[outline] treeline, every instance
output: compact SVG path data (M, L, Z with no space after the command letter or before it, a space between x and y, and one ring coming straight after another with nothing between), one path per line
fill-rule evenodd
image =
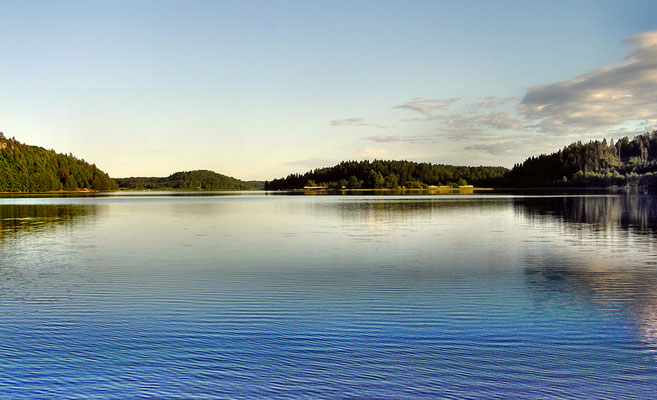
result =
M346 161L332 167L322 168L266 182L246 182L207 170L177 172L167 177L133 177L114 180L94 165L72 156L21 143L13 138L9 139L0 131L0 192L31 192L88 190L103 191L122 189L145 190L250 190L263 188L269 190L300 189L309 186L331 188L366 189L426 188L430 186L525 187L595 187L626 186L657 187L657 130L631 138L625 137L614 142L605 140L573 143L554 153L530 158L510 170L503 167L480 166L475 167L387 160L361 161Z
M563 186L586 187L630 186L657 187L657 130L651 133L647 132L630 139L626 137L616 141L592 141L587 143L577 142L570 145L555 153L529 158L521 164L515 165L511 171L504 177L502 185L513 187L540 187Z
M276 179L265 183L265 190L299 189L309 186L320 186L328 188L344 188L355 189L368 188L372 189L387 188L394 189L399 187L414 188L426 188L430 186L440 186L447 185L455 187L471 184L478 186L489 186L501 180L509 169L502 167L479 167L457 166L406 161L377 160L373 161L345 161L333 167L315 169L304 174L292 174L280 179Z
M247 184L255 190L264 190L265 186L265 181L255 180L252 180L248 181L242 181Z
M118 189L116 182L94 165L69 155L60 154L40 147L23 144L13 138L9 139L0 131L0 192L32 192L88 190L105 191Z
M198 170L194 171L187 171L177 172L167 177L139 177L121 178L115 179L121 189L136 190L187 190L191 191L202 190L253 190L254 188L246 182L211 171L207 170Z

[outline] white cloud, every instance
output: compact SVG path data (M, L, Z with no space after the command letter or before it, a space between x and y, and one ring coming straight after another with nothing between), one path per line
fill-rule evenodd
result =
M446 140L463 143L464 150L509 160L519 160L529 155L553 151L573 141L626 136L642 130L652 130L657 122L657 30L643 33L627 39L630 47L622 64L600 67L590 72L564 81L533 87L527 90L523 98L490 96L467 103L460 97L428 99L416 98L393 108L411 110L419 118L411 119L399 119L399 124L408 121L424 121L437 133L426 132L427 126L412 127L407 135L379 135L362 138L374 143L392 143L401 142L432 147L432 143ZM333 125L363 125L368 123L361 118L331 121ZM367 148L359 154L366 157L375 157L385 153L384 149Z
M563 132L602 131L635 121L647 121L657 118L657 31L649 31L630 38L626 41L633 47L628 53L623 64L616 66L603 66L583 75L564 81L530 88L519 105L518 112L527 119L536 122L535 127L542 131L558 133Z

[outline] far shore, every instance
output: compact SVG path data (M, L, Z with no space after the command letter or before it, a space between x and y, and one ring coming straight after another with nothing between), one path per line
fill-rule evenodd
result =
M60 190L56 191L40 191L36 192L28 191L0 191L0 194L70 194L93 193L97 193L114 192L119 190L103 191L87 189L79 189L81 190L67 191Z
M309 187L307 186L302 189L291 189L286 191L315 192L325 191L330 192L456 192L483 191L489 191L496 190L493 188L482 188L470 186L455 187L443 186L437 186L425 188L412 188L400 187L392 189L393 188L332 188L317 186Z
M325 193L356 193L360 192L377 193L467 193L491 191L502 192L526 192L531 193L539 191L557 192L598 191L616 191L653 190L649 188L630 186L590 187L527 187L523 188L515 187L500 187L496 188L476 187L445 187L411 188L399 187L395 189L385 188L356 188L352 189L346 188L331 188L319 186L313 186L300 189L271 190L267 192L318 194ZM8 192L6 191L0 191L0 195L76 195L97 194L125 192L178 192L199 193L222 192L264 192L265 190L252 189L250 190L228 189L199 190L177 189L168 188L166 189L123 189L104 191L86 189L71 191L47 191L39 192L17 191Z

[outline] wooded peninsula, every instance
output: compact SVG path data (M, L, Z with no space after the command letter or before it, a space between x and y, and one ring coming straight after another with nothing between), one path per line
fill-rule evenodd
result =
M216 172L205 170L191 171L177 172L167 177L143 177L117 178L116 181L120 189L133 190L185 190L189 191L200 190L255 190L254 186L248 183L235 178L216 173Z
M34 192L90 190L97 191L106 191L119 190L116 182L93 164L88 163L71 155L60 154L40 147L23 144L13 138L5 138L4 134L0 131L0 192Z
M471 185L478 187L507 188L551 187L597 187L628 186L657 188L657 130L638 135L633 138L625 137L616 141L608 140L573 143L554 153L529 158L511 169L497 166L462 166L390 160L358 161L344 161L333 167L320 168L301 174L293 174L267 182L255 181L248 182L207 170L177 172L167 177L137 177L113 179L94 165L73 156L21 143L14 138L8 139L0 131L0 192L98 191L129 190L292 190L310 187L332 189L424 189L434 187L461 187Z

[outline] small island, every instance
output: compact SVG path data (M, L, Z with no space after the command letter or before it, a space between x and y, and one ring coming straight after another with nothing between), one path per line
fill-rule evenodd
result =
M232 190L255 190L256 188L251 184L238 179L207 170L198 170L194 171L187 171L177 172L167 177L141 177L117 178L116 181L121 190L174 190L197 191Z

